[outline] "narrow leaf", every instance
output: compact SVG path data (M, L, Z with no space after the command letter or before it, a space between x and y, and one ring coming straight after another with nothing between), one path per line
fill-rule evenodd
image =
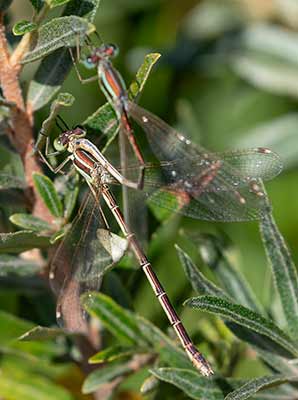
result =
M0 12L3 12L7 10L11 4L12 2L12 0L0 0Z
M50 8L53 8L58 7L64 5L72 0L50 0L49 5L50 3Z
M138 327L135 317L133 313L121 307L109 297L101 293L89 293L83 295L81 299L82 304L89 314L100 319L104 326L116 337L122 342L130 345L133 344L137 344L142 346L146 345L146 342Z
M26 33L31 32L37 29L38 25L30 21L24 20L17 22L14 26L12 30L15 36L23 35Z
M296 360L290 360L284 357L275 354L270 351L261 350L261 349L256 347L256 350L261 358L263 359L266 364L270 366L273 370L281 374L289 376L289 375L293 375L298 376L298 365L293 362Z
M21 257L3 254L0 254L0 277L4 277L8 276L12 274L22 277L31 276L35 275L41 271L41 266L31 260L27 260Z
M244 400L249 398L259 391L267 388L265 387L277 386L289 381L291 381L294 377L289 376L277 375L271 376L264 376L260 378L253 379L246 383L244 385L230 393L225 397L225 400Z
M225 395L233 388L237 388L241 383L236 380L230 380L226 381L220 378L213 379L202 377L196 372L191 370L174 368L157 368L150 371L154 376L162 381L169 383L177 387L192 399L199 400L205 399L212 400L223 400Z
M0 173L0 189L9 189L13 188L24 189L26 188L26 182L22 179L18 177L3 173Z
M94 20L101 0L72 0L66 7L65 12L64 10L64 15L76 15L82 17L83 17L90 22L93 22Z
M121 365L115 364L117 365L106 366L108 367L98 369L90 374L85 381L83 385L82 390L83 394L91 393L95 391L101 387L101 385L105 384L112 381L116 378L132 372L131 368L125 365Z
M9 218L11 222L18 226L28 230L37 231L37 232L44 231L48 231L52 229L48 222L36 217L29 214L24 214L18 213L20 214L14 214Z
M146 55L143 63L137 72L135 80L132 82L129 88L130 99L133 100L142 92L145 84L150 74L153 67L162 55L158 53L151 53L147 55Z
M121 358L134 355L139 352L137 348L135 347L127 347L119 345L115 345L107 348L97 353L89 359L89 363L92 364L100 364L106 362L110 362L118 359Z
M232 303L220 298L209 296L202 296L187 300L184 304L190 307L213 313L219 315L251 330L267 337L279 345L283 347L295 356L298 356L298 351L287 335L270 320L263 317L257 313L248 309L245 307L238 304Z
M30 231L18 231L20 232L8 233L0 233L0 253L19 253L35 248L44 248L48 247L50 243L48 237L38 235L34 232Z
M208 234L203 234L193 238L194 243L198 245L201 256L203 260L216 275L228 295L235 301L261 314L265 313L262 306L259 303L253 293L248 283L238 269L231 264L227 256L227 246L223 239L214 235Z
M34 173L33 176L34 183L37 189L45 204L53 216L58 217L62 217L63 209L61 201L54 186L54 185L50 179L44 175L38 173Z
M95 27L84 19L76 16L65 16L52 19L38 29L38 34L37 41L33 49L26 53L22 61L23 64L35 61L48 55L54 51L62 47L72 47L76 45L76 41L79 40L82 44L85 36L95 31Z
M298 340L298 280L297 271L288 247L275 222L272 213L268 212L264 216L260 221L259 225L263 242L270 265L271 266L275 284L281 301L285 316L287 320L290 333L294 340Z
M218 287L206 278L204 276L198 269L193 262L189 256L176 244L176 249L178 253L179 258L182 265L185 273L194 290L200 294L204 294L209 295L226 298L226 294Z
M34 8L38 11L40 11L45 4L47 2L44 0L30 0L31 3Z

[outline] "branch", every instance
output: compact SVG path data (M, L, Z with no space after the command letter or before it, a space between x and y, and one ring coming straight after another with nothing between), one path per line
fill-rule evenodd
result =
M12 64L10 58L10 54L8 49L8 45L5 33L4 17L3 13L0 13L0 83L3 93L4 98L9 102L15 104L11 109L11 117L12 131L9 138L16 150L20 155L23 161L26 180L29 188L26 194L32 206L32 213L37 216L51 222L52 218L42 201L35 191L33 183L32 174L37 171L42 172L36 158L32 156L33 134L33 113L26 109L20 85L19 78L20 67L19 64Z

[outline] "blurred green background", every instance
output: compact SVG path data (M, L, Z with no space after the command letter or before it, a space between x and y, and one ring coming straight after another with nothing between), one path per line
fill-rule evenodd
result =
M132 79L145 54L149 52L160 52L162 56L150 77L140 100L141 105L181 130L194 141L213 151L221 151L233 148L264 146L271 148L281 155L285 168L281 175L265 185L273 204L276 221L292 251L294 260L298 257L297 237L298 231L298 128L298 4L296 0L162 0L102 0L96 20L97 30L106 42L116 43L121 50L115 64L128 84ZM187 249L188 242L178 234L182 228L195 232L224 232L236 246L231 255L250 283L259 300L266 306L272 301L273 289L270 274L256 223L211 224L177 217L172 219L162 246L151 247L151 258L160 278L190 331L199 329L203 315L182 308L182 301L190 295L190 287L185 278L173 245L177 242ZM74 106L62 114L70 125L79 123L105 102L96 83L82 87L73 70L61 89L73 94L76 99ZM135 310L166 330L167 324L158 303L154 299L148 284L140 272L136 292L131 294ZM18 20L30 17L32 12L29 2L22 0L14 0L11 11L11 25ZM48 113L48 105L36 114L37 130ZM23 72L24 87L34 72L35 66L31 64ZM243 368L248 375L257 375L257 368L247 366L243 360ZM190 249L200 268L208 272L197 252ZM8 308L5 304L1 301L1 307ZM89 74L82 68L82 73Z

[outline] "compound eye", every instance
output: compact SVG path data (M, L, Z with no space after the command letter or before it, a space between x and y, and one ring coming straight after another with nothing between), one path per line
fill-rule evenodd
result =
M110 49L111 57L115 57L117 56L119 52L119 48L115 45L113 44L108 45L110 46Z
M60 139L61 138L56 138L54 141L53 145L55 150L61 152L65 150L66 149L66 145L63 145Z
M84 65L87 69L91 69L95 67L95 65L91 56L88 56L83 62Z

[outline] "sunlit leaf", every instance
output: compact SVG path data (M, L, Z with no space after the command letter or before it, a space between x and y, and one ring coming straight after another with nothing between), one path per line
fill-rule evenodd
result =
M38 27L38 25L30 21L24 20L17 22L14 26L12 30L13 30L14 35L19 36L19 35L23 35L26 33L31 32L37 29Z
M109 362L125 357L135 355L138 351L139 350L135 347L127 347L119 345L109 347L97 353L89 359L89 363L92 364L100 364L104 362Z
M276 224L271 212L267 212L260 221L260 229L263 242L272 271L274 277L274 281L276 285L287 321L289 330L293 339L298 340L298 278L296 266L295 266L288 247Z
M219 315L251 330L269 338L273 341L282 346L296 357L298 355L298 351L287 335L270 320L263 317L257 313L241 305L229 302L225 299L209 296L201 296L188 299L185 303L187 306Z
M22 334L18 339L18 340L23 341L38 341L49 340L54 339L62 335L65 335L65 333L62 329L56 328L50 328L39 326L37 326Z
M76 16L66 16L62 17L54 18L39 28L38 33L37 41L33 49L26 53L21 63L27 63L35 61L48 55L54 51L62 47L71 47L75 46L77 40L82 41L84 37L94 31L95 27L84 19Z
M51 8L59 7L60 6L64 5L72 0L48 0L50 7Z
M225 400L244 400L249 398L256 393L261 390L263 390L267 387L277 386L289 381L291 381L294 377L289 377L281 375L273 375L271 376L265 376L258 378L253 379L249 381L242 386L230 393L225 397Z

